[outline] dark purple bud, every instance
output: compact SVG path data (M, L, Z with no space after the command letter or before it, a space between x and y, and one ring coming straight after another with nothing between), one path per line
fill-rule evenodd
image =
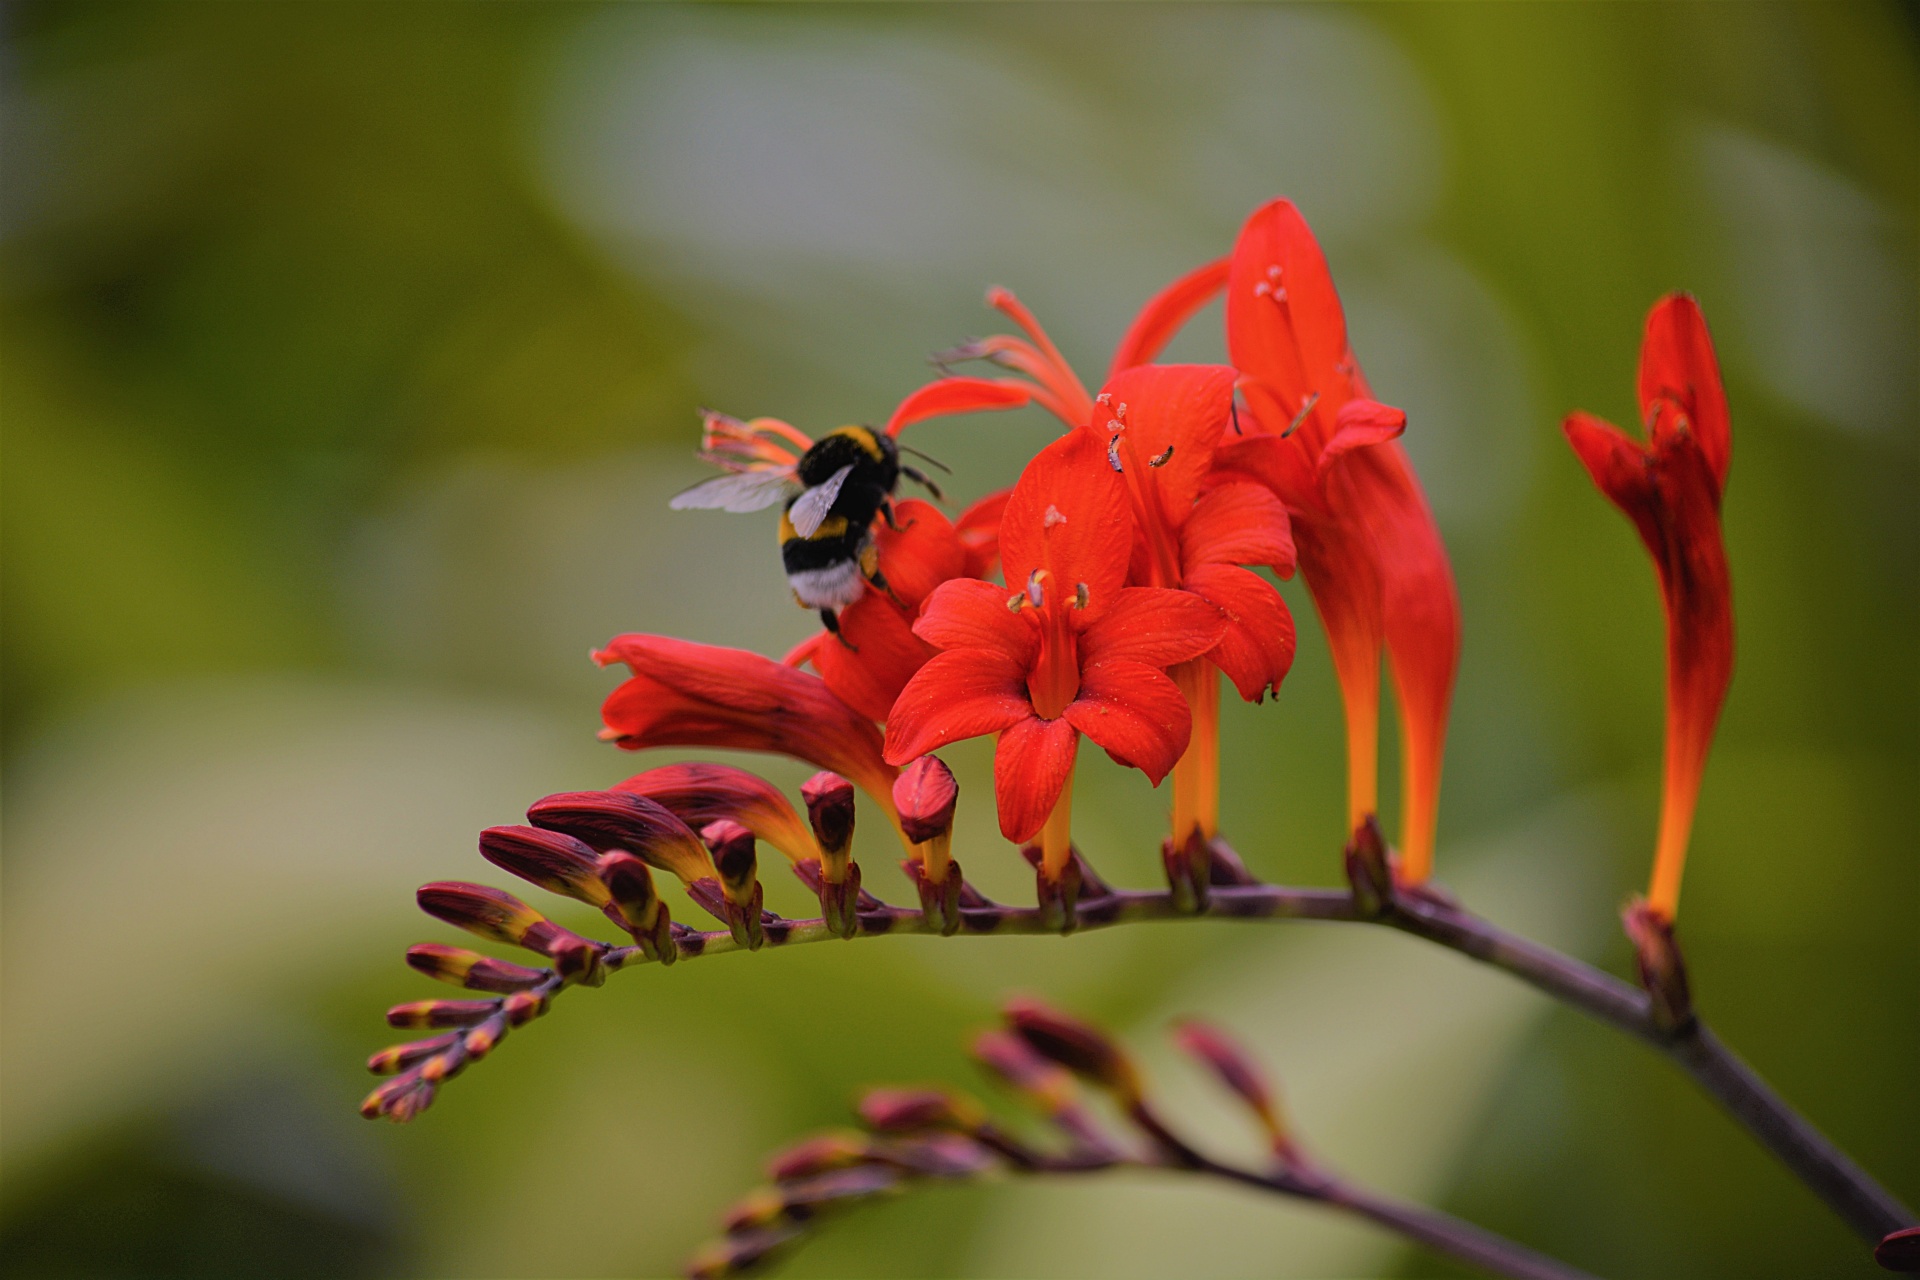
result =
M417 891L417 901L423 911L445 922L494 941L540 949L538 945L529 943L529 934L538 927L549 923L543 915L512 895L491 887L463 882L442 881L426 884Z
M700 834L711 852L724 891L731 902L742 903L750 897L757 878L757 857L756 840L753 832L741 824L728 819L721 819L707 825Z
M1140 1101L1142 1092L1139 1076L1131 1061L1117 1043L1096 1028L1032 1000L1016 999L1005 1005L1004 1014L1012 1031L1037 1053L1101 1088L1111 1091L1124 1106L1130 1107Z
M489 862L551 892L603 907L608 899L605 888L596 875L596 853L590 846L564 833L525 826L500 826L484 830L479 837L479 850Z
M871 1141L864 1135L847 1131L836 1131L817 1135L774 1155L767 1164L768 1175L776 1182L787 1182L832 1170L866 1162L870 1159Z
M705 846L681 820L659 803L641 796L615 791L557 793L536 802L528 811L528 819L534 826L571 835L600 852L618 848L634 853L653 866L673 873L686 883L714 873Z
M386 1048L371 1055L367 1062L368 1071L377 1075L393 1075L434 1054L446 1049L461 1039L462 1032L454 1031L439 1035Z
M917 1176L947 1179L974 1177L996 1166L1000 1162L990 1149L961 1135L949 1133L930 1133L907 1138L883 1140L873 1153L877 1160Z
M703 1247L686 1265L688 1280L725 1280L760 1268L780 1249L799 1238L801 1229L792 1225L748 1230L728 1235Z
M497 1000L427 1000L399 1004L389 1009L386 1015L389 1025L397 1028L422 1027L466 1027L483 1021L501 1010L501 1002Z
M546 1013L549 1006L549 997L545 994L531 991L519 993L506 997L501 1010L509 1026L521 1026Z
M1175 1041L1180 1048L1209 1070L1221 1084L1245 1103L1259 1121L1276 1153L1289 1155L1291 1147L1275 1094L1264 1073L1245 1050L1221 1030L1196 1020L1185 1020L1175 1026Z
M610 896L607 914L628 931L646 957L670 965L678 958L678 952L672 940L670 914L666 905L658 896L648 866L640 859L622 850L614 850L601 855L598 862L598 873Z

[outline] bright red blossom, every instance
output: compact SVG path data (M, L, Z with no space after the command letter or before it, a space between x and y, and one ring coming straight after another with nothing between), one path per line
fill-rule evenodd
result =
M1227 303L1228 345L1257 430L1222 447L1220 464L1260 480L1287 503L1301 565L1328 634L1348 718L1349 819L1354 826L1377 806L1378 674L1383 643L1400 708L1403 749L1402 876L1417 883L1429 873L1446 724L1459 647L1459 608L1450 568L1435 522L1404 451L1394 439L1405 426L1405 414L1373 399L1347 340L1344 314L1323 255L1295 206L1277 199L1254 213L1243 228L1231 258Z
M1720 521L1720 506L1731 458L1730 419L1712 341L1695 300L1678 292L1662 299L1649 314L1640 358L1638 396L1648 440L1643 444L1598 418L1576 411L1563 424L1569 441L1601 491L1632 520L1654 560L1660 580L1667 621L1668 690L1663 805L1648 907L1669 922L1676 913L1685 855L1703 767L1732 671L1733 637L1730 580Z
M1157 784L1186 748L1191 723L1185 701L1163 668L1199 656L1217 644L1228 623L1218 609L1188 592L1126 586L1133 520L1123 478L1108 465L1105 442L1090 431L1076 431L1053 443L1029 464L1007 503L999 543L1012 593L991 583L960 578L935 589L913 630L942 651L912 679L893 708L885 750L889 762L904 763L953 741L997 732L996 785L1002 833L1019 843L1040 834L1066 792L1080 734L1085 733L1122 764L1143 769ZM1048 870L1056 875L1069 855L1064 838L1046 840Z

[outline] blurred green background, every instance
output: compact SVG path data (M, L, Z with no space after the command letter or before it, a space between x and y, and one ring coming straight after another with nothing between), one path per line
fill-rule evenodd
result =
M1457 564L1467 631L1442 818L1440 876L1495 917L1623 970L1613 912L1645 875L1660 753L1661 617L1644 553L1560 443L1558 417L1577 405L1629 423L1640 318L1662 290L1694 289L1715 328L1735 411L1736 454L1726 512L1739 615L1738 670L1707 779L1681 923L1702 1005L1726 1037L1890 1186L1920 1204L1920 663L1920 385L1915 220L1920 204L1920 28L1913 5L711 7L10 4L4 9L4 1130L0 1255L10 1276L624 1276L671 1271L776 1144L841 1117L850 1087L868 1080L969 1079L959 1045L1006 991L1038 991L1126 1029L1179 1109L1231 1142L1228 1112L1158 1047L1175 1012L1214 1014L1278 1066L1307 1141L1331 1163L1613 1276L1872 1276L1864 1251L1686 1082L1647 1052L1454 957L1369 931L1203 924L1054 939L885 941L644 971L567 1001L402 1129L354 1115L384 1004L441 993L400 966L405 943L449 936L411 908L420 880L483 875L471 836L549 791L605 785L647 764L595 742L597 700L614 682L584 655L618 630L655 630L780 652L811 625L784 597L769 519L665 511L665 497L695 478L696 405L825 426L880 417L927 374L925 353L998 326L978 301L989 282L1017 288L1089 377L1152 289L1224 247L1256 202L1291 194L1325 241L1376 390L1398 405ZM789 1266L794 1276L1430 1276L1446 1264L1304 1210L1169 1181L934 1192L847 1218ZM1226 831L1264 876L1333 883L1342 816L1338 702L1305 596L1288 584L1304 641L1278 702L1227 711ZM1163 798L1099 760L1082 764L1079 836L1110 878L1148 883ZM927 426L913 442L956 467L959 499L1008 482L1050 425L1021 414ZM1020 893L1025 870L993 834L984 743L953 752L964 788L961 857L989 892ZM1175 353L1218 358L1217 309ZM872 880L897 898L884 844L868 843Z

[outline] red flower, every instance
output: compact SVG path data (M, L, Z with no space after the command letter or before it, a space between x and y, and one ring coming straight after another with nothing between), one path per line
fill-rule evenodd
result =
M1405 414L1373 400L1347 341L1343 310L1320 249L1295 206L1279 199L1256 211L1242 229L1231 259L1227 306L1228 346L1259 432L1223 446L1220 463L1262 480L1288 505L1302 568L1329 637L1348 719L1349 824L1355 826L1377 807L1378 672L1383 641L1400 708L1404 749L1402 875L1412 883L1425 879L1430 867L1446 723L1459 645L1459 608L1450 568L1434 521L1403 449L1392 440L1404 428Z
M1181 848L1196 830L1204 840L1217 834L1217 669L1226 671L1245 700L1258 701L1286 675L1294 653L1293 620L1275 587L1242 565L1269 565L1285 577L1293 571L1294 551L1287 512L1279 499L1261 485L1213 475L1214 456L1232 415L1235 370L1222 366L1137 366L1116 374L1099 399L1100 412L1088 428L1107 444L1109 460L1124 476L1134 518L1130 582L1189 591L1216 605L1228 621L1220 640L1202 659L1180 665L1171 674L1187 698L1199 731L1176 769L1172 839Z
M872 722L837 697L821 679L751 652L652 635L630 634L616 637L593 656L602 666L623 661L634 674L610 694L601 708L606 727L601 736L629 750L663 746L716 746L786 755L844 775L857 783L893 818L892 785L897 771L882 759L880 734Z
M1644 445L1598 418L1576 411L1563 423L1567 438L1601 491L1632 520L1654 560L1660 580L1667 622L1667 714L1663 804L1648 906L1666 921L1674 919L1701 774L1732 671L1733 637L1729 574L1720 521L1720 506L1730 462L1730 422L1718 365L1706 325L1694 298L1677 292L1659 300L1648 316L1639 365L1638 398L1648 438Z
M914 630L942 651L910 681L892 710L886 760L903 764L956 740L997 732L996 789L1002 832L1017 843L1042 835L1044 872L1057 882L1069 861L1070 777L1080 734L1085 733L1122 764L1142 769L1157 784L1184 751L1191 726L1185 700L1163 669L1211 650L1227 627L1217 608L1187 592L1125 586L1133 526L1123 479L1108 464L1104 440L1089 431L1075 431L1055 442L1029 463L1007 504L999 542L1013 596L990 583L960 578L936 588Z

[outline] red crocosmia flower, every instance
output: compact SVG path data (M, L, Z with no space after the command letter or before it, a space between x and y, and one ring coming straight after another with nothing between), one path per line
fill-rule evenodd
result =
M819 678L751 652L652 635L618 635L593 656L601 666L622 661L634 673L603 702L604 737L629 750L667 746L712 746L773 753L792 757L844 775L865 790L892 819L895 815L891 789L898 770L883 761L881 736L874 724L840 699Z
M1017 843L1041 836L1043 874L1058 884L1070 860L1070 779L1079 737L1084 732L1121 764L1142 769L1157 785L1185 750L1191 725L1186 702L1163 668L1197 657L1217 645L1228 624L1217 608L1189 592L1125 586L1133 522L1124 481L1108 464L1105 441L1091 431L1075 431L1046 448L1027 466L1006 505L999 544L1013 593L988 582L957 578L934 590L914 631L942 650L908 684L891 711L886 759L904 764L956 740L997 732L996 791L1002 832Z
M1274 586L1241 565L1269 565L1284 576L1293 571L1294 551L1286 508L1266 487L1240 479L1219 480L1213 473L1214 456L1231 417L1236 371L1224 366L1136 366L1117 374L1098 399L1099 412L1086 428L1105 444L1109 463L1122 474L1135 523L1129 578L1134 584L1182 589L1212 602L1228 621L1222 637L1202 659L1180 665L1170 673L1186 696L1197 727L1192 746L1175 770L1173 841L1181 847L1196 830L1206 840L1216 835L1218 782L1217 738L1218 694L1216 670L1224 670L1247 701L1258 701L1285 676L1294 655L1293 620Z
M1658 570L1667 622L1667 720L1662 814L1647 906L1669 923L1674 919L1701 773L1733 668L1733 632L1729 574L1720 521L1720 507L1731 456L1730 422L1718 365L1706 325L1694 298L1677 292L1660 300L1649 314L1640 358L1638 396L1648 440L1643 444L1592 415L1576 412L1563 423L1569 441L1601 491L1633 521Z
M1404 761L1401 876L1416 884L1430 872L1445 731L1459 647L1459 607L1451 571L1435 522L1397 436L1405 425L1404 413L1373 400L1348 343L1342 308L1320 249L1296 207L1278 199L1255 212L1243 228L1231 258L1227 303L1228 346L1257 430L1222 447L1219 464L1262 480L1288 505L1303 572L1329 637L1348 720L1349 823L1356 825L1377 806L1378 674L1383 642L1400 710Z

